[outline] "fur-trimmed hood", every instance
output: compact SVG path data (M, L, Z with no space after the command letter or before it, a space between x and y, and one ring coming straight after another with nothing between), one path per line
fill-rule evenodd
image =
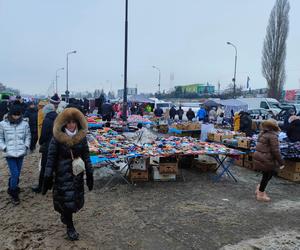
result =
M280 130L280 129L276 120L272 119L268 119L270 120L263 121L261 125L262 126L262 130L266 131L270 131L279 132Z
M74 108L66 108L64 111L59 114L55 120L54 124L53 133L54 138L60 143L64 144L70 147L71 147L81 142L87 134L88 130L88 125L87 121L84 116L78 109ZM73 120L77 122L78 126L78 132L75 136L71 137L67 135L64 131L64 127L65 127L68 121L71 121L69 120Z

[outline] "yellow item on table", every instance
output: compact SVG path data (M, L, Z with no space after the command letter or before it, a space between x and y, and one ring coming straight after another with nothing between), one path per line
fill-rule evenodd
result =
M237 113L235 113L234 116L234 131L239 131L240 129L240 115Z

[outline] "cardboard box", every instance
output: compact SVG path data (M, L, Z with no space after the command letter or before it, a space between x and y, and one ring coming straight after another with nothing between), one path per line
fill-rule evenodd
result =
M244 167L252 170L254 169L254 166L252 161L244 160Z
M162 174L176 174L177 176L178 172L178 164L177 162L175 163L160 163L159 166L159 173Z
M193 160L193 164L192 166L198 169L202 172L215 172L217 167L217 163L213 162L209 162L205 160L199 159L195 159Z
M161 174L156 166L153 166L152 176L154 181L176 181L176 174Z
M144 171L138 170L130 170L129 174L129 178L131 182L137 182L142 181L144 182L149 181L149 174L148 170Z
M296 173L288 171L284 169L283 170L279 170L278 175L279 177L292 181L296 182L300 182L300 173Z
M132 160L130 167L133 170L137 170L146 171L148 168L150 164L150 158L136 158Z
M214 138L215 134L213 133L208 133L207 136L207 140L210 141L214 141Z
M300 162L286 161L285 165L285 169L283 170L289 171L289 172L300 173Z
M239 157L241 158L237 159L234 161L235 165L242 167L244 167L244 161L243 157Z
M238 139L238 147L240 148L249 149L250 147L250 140L245 138L242 138Z

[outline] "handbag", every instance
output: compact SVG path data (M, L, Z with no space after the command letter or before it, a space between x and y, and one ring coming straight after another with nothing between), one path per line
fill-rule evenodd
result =
M74 158L72 150L70 149L72 161L72 169L73 175L75 175L76 176L85 171L85 164L81 157Z

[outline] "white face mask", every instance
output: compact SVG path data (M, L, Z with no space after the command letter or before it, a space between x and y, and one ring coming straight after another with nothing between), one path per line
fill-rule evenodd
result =
M68 136L72 137L76 135L78 131L77 128L76 128L74 132L72 132L66 128L65 127L65 131Z

